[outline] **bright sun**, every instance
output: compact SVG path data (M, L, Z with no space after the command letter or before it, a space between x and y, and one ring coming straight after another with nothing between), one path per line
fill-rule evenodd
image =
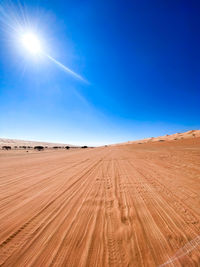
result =
M23 46L30 52L34 54L37 54L41 52L41 46L40 42L38 38L35 34L31 33L27 33L23 35L21 39Z

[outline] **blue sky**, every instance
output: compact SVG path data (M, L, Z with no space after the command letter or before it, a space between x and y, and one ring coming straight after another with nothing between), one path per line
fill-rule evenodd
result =
M41 0L33 1L20 1L5 1L1 2L0 17L0 137L34 140L39 140L77 144L99 145L126 141L190 130L200 128L200 86L200 5L195 1L112 1L54 1ZM45 52L86 79L88 83L80 81L64 71L44 56L31 55L18 43L15 29L18 21L21 25L28 24L40 36Z

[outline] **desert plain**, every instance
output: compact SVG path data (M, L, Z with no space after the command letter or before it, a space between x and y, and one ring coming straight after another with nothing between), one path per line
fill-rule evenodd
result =
M0 150L0 266L75 266L123 267L160 266L200 266L200 137L194 132L178 137L159 139L155 141L149 140L145 142L126 143L118 145L94 148L81 149L34 151L13 150L7 151Z

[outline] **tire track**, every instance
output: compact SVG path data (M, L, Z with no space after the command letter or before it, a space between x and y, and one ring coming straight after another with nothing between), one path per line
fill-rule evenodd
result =
M54 153L40 153L27 156L13 157L11 152L6 159L0 162L0 168L2 172L0 180L0 210L1 214L0 245L0 266L52 267L56 266L105 267L135 267L186 266L199 266L200 262L199 245L200 225L200 212L198 208L198 190L199 186L198 179L200 151L200 141L199 148L195 144L195 156L192 149L169 147L165 144L152 144L105 147L85 150L77 150L70 154L62 151Z
M54 202L56 201L60 201L60 199L63 195L66 192L71 188L69 187L62 192L61 192L52 200L35 215L31 218L25 223L16 231L10 235L7 239L0 244L0 249L1 249L9 243L11 241L12 241L12 245L10 248L3 251L1 250L0 251L2 251L3 255L0 252L0 260L1 258L0 264L6 259L4 258L8 258L11 253L15 250L18 245L19 247L19 239L21 244L22 244L25 237L29 232L30 231L28 228L24 234L24 231L28 226L32 228L33 227L37 225L37 222L33 222L37 219L40 221L38 218L41 214L42 218L44 215L45 210L46 210L51 207ZM95 164L92 164L89 169L90 170L87 170L85 174L81 175L71 186L75 185L82 178L91 171L93 171L93 170L98 163L95 162ZM13 239L17 237L23 230L23 237L21 234L15 242L16 246L13 243ZM79 190L79 185L78 188Z

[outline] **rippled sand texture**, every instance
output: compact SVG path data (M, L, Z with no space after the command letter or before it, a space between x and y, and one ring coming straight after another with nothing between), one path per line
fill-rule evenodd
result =
M92 266L122 266L200 266L200 138L142 144L106 147L82 150L32 152L18 151L0 151L0 266Z

